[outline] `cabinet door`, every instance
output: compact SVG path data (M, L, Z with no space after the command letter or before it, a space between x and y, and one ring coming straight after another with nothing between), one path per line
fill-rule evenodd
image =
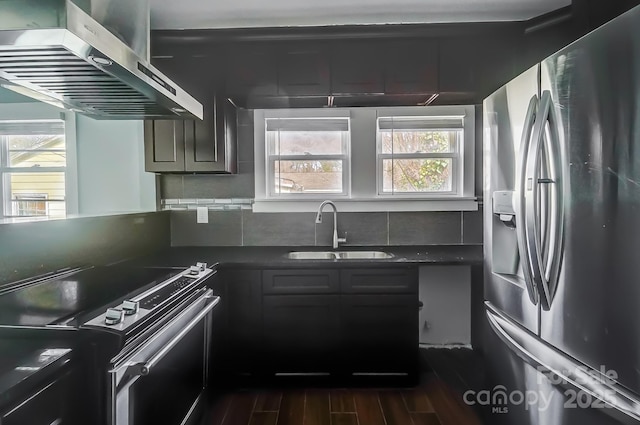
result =
M372 46L370 42L352 42L343 47L336 47L332 55L331 66L331 93L335 95L350 94L382 94L384 90L383 69L382 64L383 60L378 49Z
M445 100L449 99L453 100L468 101L474 98L479 84L479 69L484 59L477 53L478 45L471 44L469 38L451 38L442 40L440 47L439 82L441 97Z
M211 102L203 103L204 111L204 119L200 121L185 121L185 172L220 172L235 173L237 168L236 159L236 130L237 124L235 107L224 96L217 96Z
M324 269L285 269L281 270L265 270L263 273L263 290L264 294L326 294L339 292L339 277L338 270Z
M219 91L217 79L221 79L217 64L208 56L196 57L173 57L156 59L155 63L162 72L169 76L203 105L203 120L165 121L146 121L145 130L145 156L146 170L152 172L191 172L214 173L233 173L237 171L236 156L236 116L235 108L224 96L215 94Z
M339 295L273 295L263 297L264 345L268 351L267 362L267 370L276 373L329 373L339 366L340 339L339 300Z
M144 126L145 164L145 170L148 172L180 172L184 171L185 161L185 144L184 121L160 120L146 120Z
M228 322L226 337L225 359L232 374L256 373L261 354L262 318L262 299L261 276L259 270L224 270L223 276L227 287L227 301L226 305Z
M229 58L227 63L226 82L226 90L229 95L235 98L244 99L250 99L256 97L277 95L277 68L276 55L273 50L265 46L257 47L250 47L245 49L236 46L235 50L229 54Z
M303 44L288 45L286 50L280 53L278 61L278 94L284 96L321 96L330 94L330 77L328 56L323 49Z
M438 92L438 46L436 42L430 41L407 41L390 42L383 46L382 54L385 65L385 94L434 94Z
M418 280L417 267L412 267L408 268L378 268L356 269L345 269L341 270L341 289L343 293L378 294L393 294L398 293L417 294L418 290Z
M62 424L74 423L71 417L72 408L77 410L77 406L71 406L69 402L72 398L70 394L70 389L71 371L61 375L49 383L33 392L30 396L18 404L13 408L8 410L4 413L0 413L0 423L3 425L39 425Z
M341 299L341 313L344 354L344 372L355 374L362 373L400 373L412 375L417 371L418 363L418 302L417 295L344 295Z

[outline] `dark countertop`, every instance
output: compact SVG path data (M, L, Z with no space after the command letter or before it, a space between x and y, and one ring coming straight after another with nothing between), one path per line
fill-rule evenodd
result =
M51 345L51 342L34 340L27 341L23 340L3 340L0 344L0 408L9 407L27 397L50 376L70 361L72 348L56 345Z
M396 265L424 265L428 264L447 265L481 265L483 261L483 252L482 245L429 245L422 246L342 247L337 251L383 251L393 254L393 258L387 259L345 260L293 260L286 257L287 253L294 251L332 251L331 247L175 247L146 257L130 260L131 263L140 266L171 267L185 267L193 264L197 261L206 262L210 265L217 264L222 267L264 268L269 267L336 267L361 267L365 265L369 267Z

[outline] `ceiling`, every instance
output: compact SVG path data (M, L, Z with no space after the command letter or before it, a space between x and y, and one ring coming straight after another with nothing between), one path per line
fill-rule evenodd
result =
M184 29L295 26L310 26L368 24L510 21L526 20L569 5L572 0L348 0L180 0L151 0L151 17L153 29Z

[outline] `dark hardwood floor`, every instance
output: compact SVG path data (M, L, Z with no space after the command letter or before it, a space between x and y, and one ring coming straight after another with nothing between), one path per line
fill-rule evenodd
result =
M219 397L214 401L210 414L205 423L209 425L480 425L481 423L474 411L462 402L461 395L433 373L424 374L419 386L412 388L357 389L311 388L302 389L290 388L259 390L238 390Z

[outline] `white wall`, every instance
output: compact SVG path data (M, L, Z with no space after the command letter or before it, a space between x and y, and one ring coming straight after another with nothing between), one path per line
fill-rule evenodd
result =
M78 202L80 214L96 214L138 211L152 211L156 209L155 183L155 175L144 171L143 121L119 121L96 120L76 114L78 179Z
M3 103L0 98L0 120L43 119L60 119L63 112L69 127L76 123L75 139L72 134L67 134L67 184L68 214L104 214L124 212L156 211L156 201L155 174L144 172L144 162L143 121L118 121L96 120L77 114L71 113L44 103L37 102L19 103ZM77 180L77 197L75 188Z
M420 344L441 345L469 345L471 341L471 278L469 266L444 266L431 265L419 267L419 298L424 304L419 314Z

